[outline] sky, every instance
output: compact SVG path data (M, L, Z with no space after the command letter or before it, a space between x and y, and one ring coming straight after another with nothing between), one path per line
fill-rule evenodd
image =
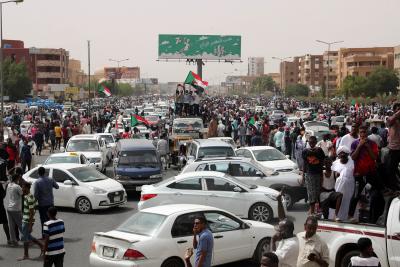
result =
M196 66L188 65L184 62L158 62L158 34L197 34L242 35L242 63L207 63L203 69L203 78L213 84L220 82L228 75L247 74L247 59L251 56L263 56L265 60L265 73L279 72L279 63L271 57L300 56L306 54L322 54L326 47L314 40L335 41L344 41L339 47L395 46L400 44L400 25L399 20L400 0L226 0L144 0L26 0L20 4L9 3L3 6L3 23L4 39L16 39L25 41L25 47L56 48L64 48L70 52L70 58L81 60L83 69L87 72L87 40L91 40L91 73L106 66L117 66L108 59L130 59L122 64L128 66L140 66L142 77L156 77L161 82L184 80L189 70L196 71Z

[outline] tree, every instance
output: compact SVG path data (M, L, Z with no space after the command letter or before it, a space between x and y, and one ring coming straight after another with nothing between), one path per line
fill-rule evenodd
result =
M29 76L27 65L23 62L17 63L10 59L6 59L3 63L3 75L4 87L5 91L4 94L9 96L11 101L14 101L22 99L28 94L30 94L32 90L32 82Z
M378 94L387 94L391 93L396 95L398 91L397 88L399 85L399 79L396 72L394 70L380 67L374 70L368 77L368 81L366 87L365 94L368 96L374 97Z
M260 76L262 77L257 77L252 83L252 92L255 93L261 94L265 92L265 91L269 91L273 92L276 87L276 83L274 81L271 76Z
M287 97L298 96L308 96L309 92L309 88L307 85L299 84L291 84L293 85L288 85L286 89L286 95Z
M138 96L144 95L145 93L145 91L144 86L142 86L136 85L133 89L133 95Z
M346 98L350 96L360 96L366 93L367 83L368 82L367 78L366 78L362 76L348 76L344 79L342 87L342 91Z
M117 85L117 95L122 96L132 96L134 92L134 91L133 87L130 84L126 83L121 83Z

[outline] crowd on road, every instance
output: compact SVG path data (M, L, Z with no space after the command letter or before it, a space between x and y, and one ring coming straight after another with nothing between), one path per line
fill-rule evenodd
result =
M0 205L0 220L10 246L16 246L19 240L24 241L24 256L20 259L27 259L30 241L37 244L45 256L45 266L62 266L64 251L62 234L65 230L63 221L56 218L52 191L59 186L46 176L43 168L39 168L39 179L34 185L36 194L31 194L31 185L22 179L23 174L35 166L35 158L47 148L51 154L62 150L72 136L114 129L118 130L118 123L123 125L123 132L114 131L120 139L139 138L140 130L132 124L124 122L124 118L136 115L135 120L143 121L151 132L144 137L159 140L157 146L164 157L168 152L168 140L173 120L178 117L201 117L207 129L207 137L230 137L239 146L270 146L276 148L297 163L308 195L309 209L304 232L295 236L293 222L286 218L279 223L277 233L272 239L272 253L265 254L260 266L279 266L302 266L328 266L328 247L316 234L317 218L331 219L337 221L365 222L384 225L385 196L396 195L399 189L400 137L400 104L382 105L375 103L369 105L349 104L342 102L316 103L285 99L218 97L203 96L178 88L174 97L161 100L169 104L159 123L150 126L146 120L143 106L161 101L160 97L95 99L90 112L85 109L79 111L47 110L43 108L20 110L14 107L4 114L5 129L2 135L6 138L0 147L0 198L6 200L6 205ZM195 267L211 266L212 240L206 226L205 218L197 218L194 222L194 233L193 246L196 250ZM367 261L376 265L380 262L374 259L371 240L360 239L358 244L361 254L352 260L352 266L365 266ZM310 121L324 122L330 131L319 136L309 133L306 124ZM31 236L36 207L39 211L43 236L39 240ZM192 251L188 251L185 257L189 266ZM301 108L310 108L310 112L298 113ZM344 117L343 123L337 123L335 119L340 116ZM289 121L289 114L293 114L294 120Z

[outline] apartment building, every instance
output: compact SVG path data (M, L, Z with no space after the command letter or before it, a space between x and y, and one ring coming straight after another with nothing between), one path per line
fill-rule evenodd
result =
M69 59L68 70L68 77L69 83L71 83L75 86L81 86L85 84L87 80L87 76L84 72L81 67L81 61L79 60L73 59Z
M292 62L288 61L285 61L280 64L280 71L282 82L279 83L282 84L282 89L288 88L286 87L290 85L297 84L298 82L298 73L299 69L298 64L298 60L296 57Z
M248 60L248 76L256 76L258 77L264 75L264 57L249 57Z
M394 48L394 70L397 71L398 76L400 77L400 45L395 47Z
M323 85L324 78L323 55L314 55L308 54L301 57L296 57L295 60L298 59L298 83L306 85L313 91L320 91Z
M325 51L323 55L323 81L327 90L328 95L332 95L337 89L337 85L338 65L338 51L329 51L329 55L328 56L328 51ZM329 77L329 83L327 86L327 74ZM329 66L329 71L328 69Z
M370 48L341 48L338 53L338 70L336 83L338 88L341 88L342 84L344 80L347 76L359 76L368 77L373 70L378 67L382 67L392 69L394 68L394 47L372 47Z

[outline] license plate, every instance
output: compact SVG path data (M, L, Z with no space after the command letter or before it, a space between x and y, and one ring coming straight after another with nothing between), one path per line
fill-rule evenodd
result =
M123 200L121 199L124 197L120 196L115 196L113 199L114 204L115 202L119 202Z
M115 254L115 248L104 246L103 249L103 256L106 257L113 258Z
M136 189L136 191L141 191L142 189L142 187L141 186L137 186Z

